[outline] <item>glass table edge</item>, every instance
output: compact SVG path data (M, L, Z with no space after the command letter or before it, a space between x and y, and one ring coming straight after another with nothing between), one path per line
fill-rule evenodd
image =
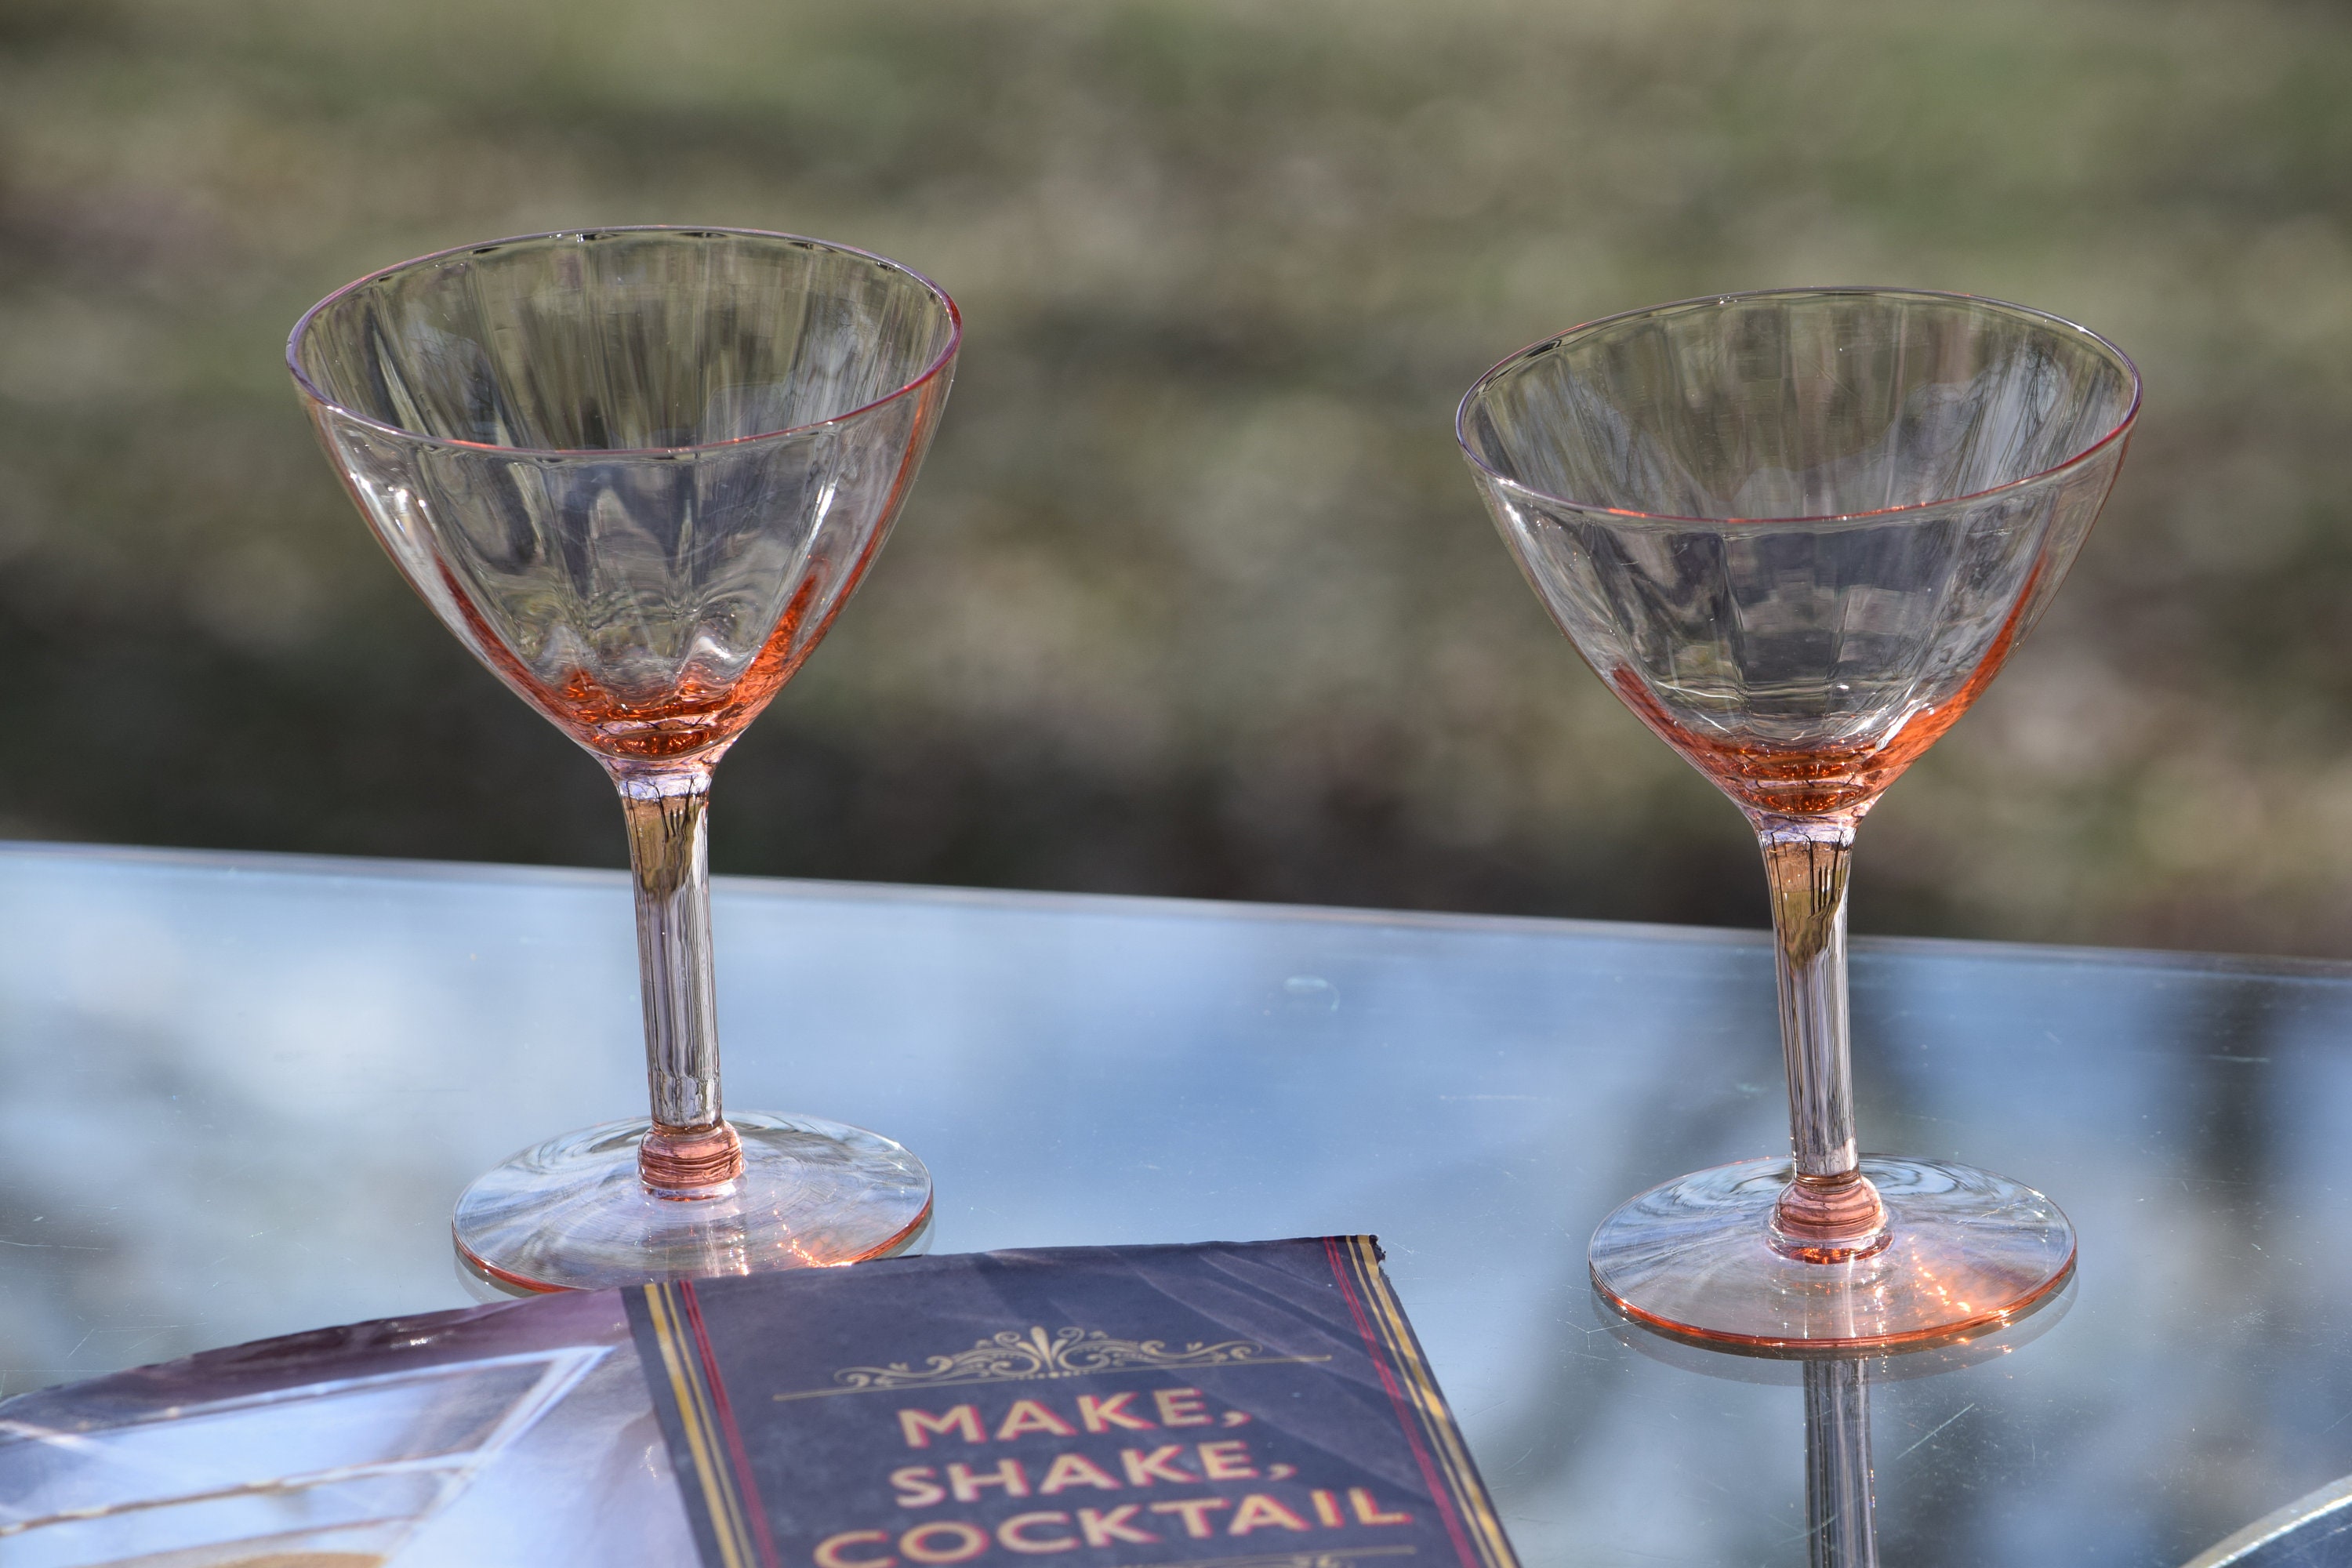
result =
M1539 916L1226 900L1153 895L1018 889L730 874L712 877L714 892L729 899L892 903L1019 910L1041 914L1414 929L1436 932L1549 936L1767 950L1770 935L1764 930ZM502 885L622 889L628 873L617 868L123 845L50 840L0 839L0 859L92 861L224 874L303 876L352 881L488 882ZM1946 937L1859 935L1850 942L1856 954L2064 965L2142 967L2327 981L2352 981L2352 961L2179 950L2053 944Z

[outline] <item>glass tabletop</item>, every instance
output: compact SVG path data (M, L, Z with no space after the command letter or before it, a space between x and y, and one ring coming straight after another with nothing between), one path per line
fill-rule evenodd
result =
M1687 1169L1786 1150L1769 951L1760 933L721 879L715 908L729 1104L819 1113L890 1132L929 1163L940 1195L934 1250L1373 1232L1528 1565L1807 1563L1805 1395L1792 1370L1622 1343L1591 1300L1582 1247L1615 1203ZM20 846L0 855L0 1394L297 1328L466 1303L446 1231L451 1201L478 1170L551 1131L637 1111L644 1096L629 893L621 874ZM1853 955L1854 1062L1865 1147L1969 1161L2036 1184L2065 1206L2083 1237L2077 1281L2029 1333L1976 1365L1869 1388L1880 1553L1913 1564L2178 1564L2352 1468L2352 965L1865 939Z

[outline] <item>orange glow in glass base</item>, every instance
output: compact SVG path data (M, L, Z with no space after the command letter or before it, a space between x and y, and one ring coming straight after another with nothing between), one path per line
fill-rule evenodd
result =
M1809 1262L1774 1248L1769 1229L1776 1204L1793 1173L1788 1159L1755 1160L1693 1173L1644 1193L1609 1215L1593 1236L1589 1258L1594 1286L1607 1301L1646 1326L1699 1342L1759 1351L1864 1351L1933 1342L1977 1332L2020 1316L2064 1283L2075 1263L2075 1233L2061 1211L2042 1193L1990 1173L1948 1163L1865 1154L1860 1167L1885 1206L1890 1240L1880 1251L1843 1262Z
M457 1203L452 1228L459 1263L473 1283L508 1296L606 1287L656 1279L834 1266L921 1251L928 1244L932 1213L931 1184L924 1163L902 1146L874 1132L814 1117L737 1113L728 1119L740 1139L742 1167L736 1179L690 1192L651 1189L640 1176L639 1144L650 1123L644 1120L612 1122L567 1134L523 1152L477 1179Z

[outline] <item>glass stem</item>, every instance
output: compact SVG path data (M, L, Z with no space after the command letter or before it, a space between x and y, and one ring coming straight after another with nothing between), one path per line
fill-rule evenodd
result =
M1859 1170L1850 1066L1845 940L1847 883L1855 822L1850 816L1765 817L1756 820L1769 887L1776 942L1779 998L1790 1112L1795 1178L1778 1202L1770 1239L1777 1251L1811 1262L1842 1262L1880 1250L1889 1239L1883 1203Z
M1874 1537L1874 1504L1866 1366L1861 1360L1808 1361L1803 1367L1806 1415L1807 1489L1811 1568L1877 1568Z
M639 1173L646 1188L658 1195L684 1198L718 1195L741 1173L742 1160L739 1137L722 1119L708 882L706 811L711 774L708 763L614 772L629 829L653 1127L639 1144Z

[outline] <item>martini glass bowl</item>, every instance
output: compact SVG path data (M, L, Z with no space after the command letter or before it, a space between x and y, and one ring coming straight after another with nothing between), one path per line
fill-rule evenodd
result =
M932 1188L923 1163L889 1138L816 1117L721 1113L704 816L713 766L814 649L877 552L910 488L946 399L961 329L954 303L929 280L883 258L793 236L703 229L625 228L528 237L439 253L359 279L307 312L289 342L290 370L324 447L391 559L448 629L503 682L595 757L619 789L634 874L651 1115L565 1134L517 1154L468 1186L453 1216L458 1258L482 1283L514 1293L843 1262L912 1250L928 1236Z
M2025 1184L1961 1164L1858 1153L1848 1059L1845 886L1855 826L1891 782L1968 709L2045 608L2113 486L2138 406L2138 374L2122 353L2089 331L2039 311L1969 297L1879 289L1816 289L1729 296L1670 304L1596 321L1514 353L1479 379L1461 404L1456 432L1488 508L1529 583L1581 656L1641 720L1734 801L1758 833L1771 903L1793 1158L1752 1160L1682 1177L1632 1199L1601 1224L1590 1249L1595 1288L1633 1318L1700 1340L1746 1346L1886 1346L1971 1332L2018 1314L2063 1283L2074 1265L2075 1235L2055 1204Z

